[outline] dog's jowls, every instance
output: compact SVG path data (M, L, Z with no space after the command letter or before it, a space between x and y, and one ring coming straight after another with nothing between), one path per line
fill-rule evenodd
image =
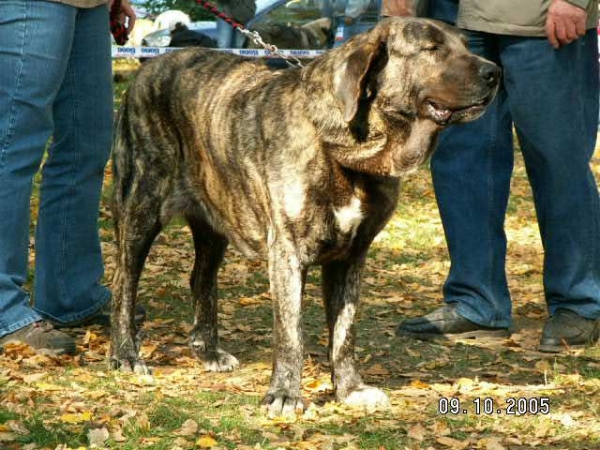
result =
M217 272L229 242L248 256L264 256L268 262L274 318L272 379L264 400L271 415L292 415L304 408L301 398L302 337L300 309L307 267L321 265L333 384L338 401L370 407L387 403L384 392L364 384L354 361L354 319L358 309L361 270L370 244L394 211L398 197L400 177L417 168L434 149L438 133L447 125L476 119L495 95L500 69L469 52L457 31L440 23L414 19L386 19L369 32L356 37L304 67L274 72L262 63L204 49L188 49L157 58L144 66L125 96L114 142L114 213L119 262L114 280L113 319L110 355L111 367L144 372L148 370L139 355L132 313L140 274L152 241L173 215L182 215L192 227L196 256L191 282L196 315L189 342L193 351L209 370L228 371L239 365L237 359L219 346L217 331Z

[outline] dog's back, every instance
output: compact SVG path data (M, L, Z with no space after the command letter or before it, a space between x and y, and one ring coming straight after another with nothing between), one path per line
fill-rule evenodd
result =
M262 62L209 50L196 48L172 53L155 59L142 68L124 98L118 119L113 151L114 177L113 208L117 216L132 189L141 188L148 192L148 185L152 184L152 191L159 191L162 199L161 218L165 224L173 214L192 209L198 210L217 228L230 235L241 250L252 254L264 249L265 222L268 209L268 194L258 181L266 178L269 165L264 163L270 148L264 146L265 134L277 130L279 120L287 108L280 98L287 95L297 80L293 71L274 71ZM281 108L280 114L262 114L268 108ZM292 81L272 83L274 78L287 78ZM189 180L206 184L200 187L192 185ZM240 230L247 232L248 236L241 237Z

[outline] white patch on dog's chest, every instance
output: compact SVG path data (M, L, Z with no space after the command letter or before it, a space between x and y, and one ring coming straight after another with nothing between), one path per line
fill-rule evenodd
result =
M297 219L304 209L305 197L305 192L302 180L298 178L299 179L293 179L284 186L284 206L287 216L292 219Z
M335 219L338 226L342 233L351 235L351 240L355 237L358 227L362 221L363 217L363 213L361 209L361 203L360 199L353 197L349 205L334 210Z

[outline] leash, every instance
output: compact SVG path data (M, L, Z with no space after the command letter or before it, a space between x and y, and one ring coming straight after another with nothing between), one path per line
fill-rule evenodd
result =
M109 26L110 26L110 30L115 40L118 45L124 45L128 38L127 33L125 27L119 20L120 13L121 9L121 0L115 0L112 5L110 10L109 17L110 21Z
M215 5L205 0L195 0L199 5L214 15L218 18L223 20L230 25L233 29L238 31L242 34L249 38L256 44L261 46L266 50L275 55L283 59L286 63L292 67L297 67L302 68L303 66L299 59L292 55L285 55L279 51L278 47L272 44L265 43L260 35L257 31L250 31L243 25L239 23L233 18L218 10Z

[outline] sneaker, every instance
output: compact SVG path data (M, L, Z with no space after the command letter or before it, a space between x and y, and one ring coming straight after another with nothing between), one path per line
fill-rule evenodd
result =
M0 347L11 342L18 342L27 344L34 349L39 350L49 350L58 355L65 354L71 355L75 354L76 348L74 339L67 334L55 329L52 324L44 320L40 320L17 330L0 338Z
M473 322L459 315L456 310L456 304L454 303L449 305L439 308L424 316L405 320L398 326L396 334L402 337L407 337L412 339L425 340L445 339L447 340L470 339L493 339L506 338L510 337L510 331L506 328L486 327Z
M580 348L590 345L595 345L600 343L600 319L589 319L581 316L572 311L565 309L558 309L553 316L548 319L544 327L538 349L542 352L553 353L558 353L565 350Z
M101 308L91 315L87 317L69 322L60 322L52 321L53 326L58 329L65 328L70 328L83 327L95 325L99 325L106 328L110 327L111 306L111 302L109 299ZM135 307L134 316L134 321L137 327L142 325L146 318L146 309L141 305L137 304Z

